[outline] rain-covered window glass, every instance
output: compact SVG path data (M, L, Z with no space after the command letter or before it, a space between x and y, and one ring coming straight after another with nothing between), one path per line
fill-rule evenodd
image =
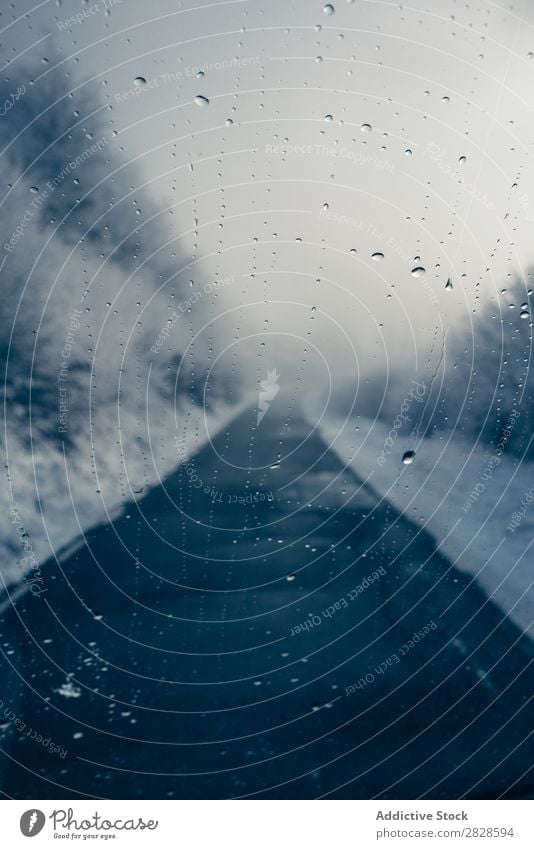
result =
M531 736L534 496L532 333L534 246L534 8L525 0L514 3L271 0L85 0L13 1L1 8L0 195L1 365L3 386L0 633L0 788L5 798L28 799L482 799L534 797Z

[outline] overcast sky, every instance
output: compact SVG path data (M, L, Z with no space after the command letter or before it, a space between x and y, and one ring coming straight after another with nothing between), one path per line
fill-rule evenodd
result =
M419 369L438 332L467 323L480 295L507 309L506 276L515 270L524 274L531 259L534 206L531 146L533 142L534 14L527 0L509 9L503 4L468 4L431 0L416 10L391 2L337 2L329 15L322 2L246 1L178 4L165 0L149 3L87 2L44 3L3 32L13 51L12 69L34 60L34 76L54 74L59 59L81 112L90 92L110 108L104 115L114 136L109 148L120 160L135 161L139 188L145 182L156 206L172 208L180 250L193 257L192 278L197 287L217 275L235 279L208 303L220 352L239 326L255 334L270 330L271 357L299 358L310 339L331 367L347 364L345 343L354 345L361 364L406 358ZM449 277L454 289L444 289Z

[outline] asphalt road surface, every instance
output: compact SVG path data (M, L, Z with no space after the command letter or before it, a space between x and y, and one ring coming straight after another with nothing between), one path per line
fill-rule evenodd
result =
M0 738L5 755L0 770L0 785L5 796L19 798L382 798L520 797L531 794L532 645L472 581L441 556L434 541L344 468L296 410L273 404L258 428L251 409L160 485L135 497L117 520L90 530L75 551L43 566L45 593L38 597L23 592L0 620L2 699L11 719L0 718Z

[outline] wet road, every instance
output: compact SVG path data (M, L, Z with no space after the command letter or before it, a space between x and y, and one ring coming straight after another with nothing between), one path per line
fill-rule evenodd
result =
M273 406L257 429L254 410L246 413L159 486L136 497L117 520L91 530L76 551L44 566L46 592L40 597L22 596L0 622L2 700L26 726L1 720L0 733L6 756L0 776L4 794L17 798L318 798L448 798L526 794L531 786L532 646L474 584L436 551L435 542L353 476L296 412L279 414ZM28 727L62 748L64 757L29 738Z

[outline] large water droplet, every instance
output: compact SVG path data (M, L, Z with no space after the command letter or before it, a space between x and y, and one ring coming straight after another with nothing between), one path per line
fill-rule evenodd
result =
M423 276L426 272L425 268L421 266L416 266L418 267L414 267L411 271L411 274L415 277L419 277Z
M414 460L416 455L416 452L412 450L405 452L402 458L402 462L407 465L411 464Z
M376 252L371 255L371 259L378 262L384 259L384 254L380 252Z
M449 277L445 285L445 289L449 291L453 289L453 286L451 281Z
M194 100L195 104L199 105L200 106L205 106L209 105L209 99L204 96L200 95L197 95Z
M372 128L370 124L366 123L365 123L361 125L361 131L364 132L371 132Z
M139 76L134 79L134 85L138 87L142 87L146 86L147 82L145 78L141 76Z
M324 10L323 10L326 15L332 15L335 13L335 9L333 5L331 4L327 4L324 6Z

